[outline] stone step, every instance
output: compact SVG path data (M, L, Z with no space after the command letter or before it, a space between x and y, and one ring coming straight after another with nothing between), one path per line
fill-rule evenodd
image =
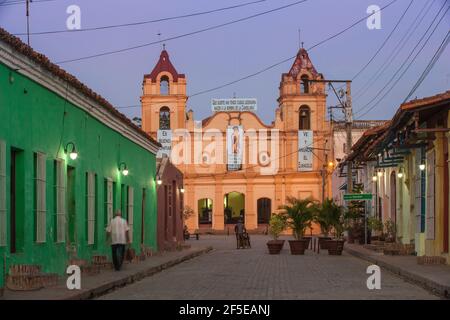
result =
M420 256L418 257L417 258L417 263L421 265L444 265L446 264L446 260L444 257L438 256Z

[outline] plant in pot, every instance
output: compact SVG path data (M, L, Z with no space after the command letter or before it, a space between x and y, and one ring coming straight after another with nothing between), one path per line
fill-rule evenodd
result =
M385 241L388 242L392 243L395 242L396 238L396 227L395 222L390 219L389 219L387 220L386 220L384 225L386 232L386 236Z
M304 254L304 251L309 247L310 238L304 238L305 230L309 227L311 227L311 223L313 219L314 215L317 210L317 206L315 201L309 198L307 199L299 199L292 197L287 197L287 204L281 207L284 211L287 217L288 226L292 229L295 240L289 240L290 249L292 254Z
M271 236L274 239L267 242L267 246L270 254L279 254L283 247L285 240L279 240L279 236L287 227L287 220L285 215L279 214L272 214L269 223L269 227L268 231Z
M371 240L378 240L376 241L382 240L383 226L383 222L377 218L372 216L368 218L368 228L371 232Z
M333 205L334 209L331 213L331 219L330 217L332 227L334 232L334 239L326 241L327 245L328 253L330 255L341 255L344 245L345 240L343 238L343 233L345 229L345 222L346 216L344 213L343 207L336 204Z
M314 218L315 222L319 224L321 230L322 236L319 237L319 243L320 249L327 249L327 240L331 240L330 233L332 228L333 218L334 212L339 209L339 208L332 199L326 199L317 209L317 213Z

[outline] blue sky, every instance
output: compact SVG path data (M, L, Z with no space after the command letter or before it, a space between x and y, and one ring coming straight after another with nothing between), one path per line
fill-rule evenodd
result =
M304 47L308 48L345 28L366 15L367 6L375 4L381 7L393 0L310 0L292 7L218 29L166 42L166 47L178 72L186 74L190 94L223 84L253 73L296 54L299 47L299 27ZM294 2L296 0L267 0L263 2L236 9L205 15L131 27L83 32L31 36L31 45L55 62L159 40L157 33L162 33L161 38L171 37L241 18ZM198 12L244 3L252 0L213 1L209 0L55 0L31 3L31 32L66 29L66 8L73 3L81 8L81 28L142 21ZM143 75L150 72L159 57L162 45L158 44L134 50L92 59L62 64L61 66L118 107L139 104ZM309 51L313 64L328 79L348 79L354 76L382 44L411 0L398 0L381 13L381 30L369 30L363 22L336 38ZM393 62L372 86L365 90L363 95L354 97L353 108L357 111L374 97L399 67L423 34L445 0L415 0L399 26L381 52L353 83L352 91L355 95L381 66L419 13L430 6L429 12ZM209 116L211 112L210 102L212 98L253 97L258 99L258 114L265 123L273 121L281 73L288 71L293 61L289 61L257 76L225 88L188 99L188 108L193 109L197 120ZM406 96L442 41L450 26L450 11L444 18L422 52L392 91L364 118L369 119L389 119ZM450 47L446 48L437 64L413 96L424 97L450 89ZM21 3L5 6L1 4L18 0L0 0L0 25L11 33L26 32L25 4ZM119 110L130 117L140 116L140 108L124 108ZM328 105L336 104L335 99L329 98ZM27 36L20 36L25 42Z

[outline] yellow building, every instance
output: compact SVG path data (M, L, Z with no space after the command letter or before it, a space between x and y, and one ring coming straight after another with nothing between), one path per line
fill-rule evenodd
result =
M324 83L311 81L324 79L313 66L306 50L301 48L288 73L282 73L279 89L278 105L275 109L275 120L270 124L265 124L258 118L254 99L219 99L212 102L212 115L201 121L195 121L193 110L186 111L187 96L186 91L187 80L185 75L177 72L170 60L167 51L163 50L157 63L151 73L144 76L142 101L142 129L163 144L159 156L170 155L172 161L184 173L184 203L194 210L194 214L186 223L190 230L201 229L206 230L225 231L239 219L243 219L248 230L265 229L271 214L291 196L302 198L312 197L318 200L331 195L331 174L326 165L333 157L329 122L326 118L326 96Z

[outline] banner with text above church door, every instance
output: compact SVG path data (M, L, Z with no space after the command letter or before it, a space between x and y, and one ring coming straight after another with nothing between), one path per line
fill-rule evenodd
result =
M244 139L243 127L239 125L232 126L228 126L227 129L227 170L232 171L240 170L242 166L243 152L243 137Z
M298 133L298 171L312 171L313 169L313 130L299 130Z

